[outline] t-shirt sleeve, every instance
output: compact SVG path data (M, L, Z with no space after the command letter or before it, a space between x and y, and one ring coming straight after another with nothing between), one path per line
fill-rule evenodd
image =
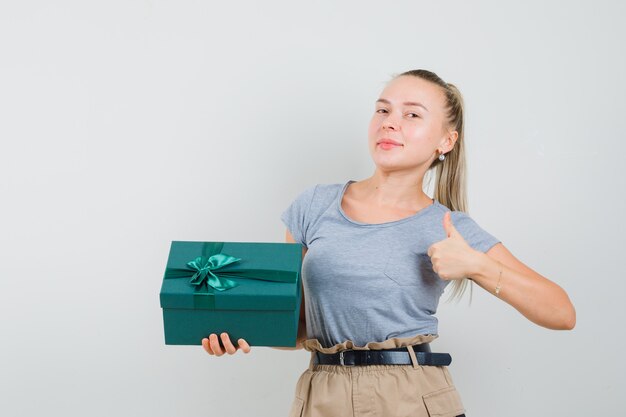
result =
M454 211L451 214L451 219L454 226L470 246L474 249L484 253L497 243L501 242L500 240L480 227L466 212Z
M307 232L311 221L310 216L310 209L317 186L311 186L300 193L285 211L281 215L281 219L293 237L296 243L300 243L307 247Z

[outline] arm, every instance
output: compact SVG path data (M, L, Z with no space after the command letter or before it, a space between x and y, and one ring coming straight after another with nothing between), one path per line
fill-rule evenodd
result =
M566 292L559 286L530 268L515 257L511 253L502 243L498 243L484 253L476 251L472 269L468 276L481 287L493 294L500 278L500 287L499 298L511 305L532 322L543 327L556 330L570 330L574 328L576 321L576 312Z
M302 285L302 293L300 310L298 331L297 332L296 347L273 347L273 349L286 350L298 350L303 348L302 343L306 338L306 326L305 305L304 288ZM293 237L287 229L286 232L286 239L285 237L287 243L296 243ZM303 247L302 258L304 259L307 249L306 247Z
M532 322L546 328L558 330L572 330L576 322L576 312L565 291L559 286L536 272L514 257L501 242L494 245L485 253L471 247L453 225L451 219L451 212L444 213L443 224L447 238L430 246L427 253L431 258L433 269L442 279L449 280L467 277L494 295L496 287L500 285L499 297L512 306Z

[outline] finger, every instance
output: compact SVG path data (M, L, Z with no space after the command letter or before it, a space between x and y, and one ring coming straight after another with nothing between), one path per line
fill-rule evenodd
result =
M221 347L220 346L219 341L217 335L213 333L209 336L210 346L216 356L222 356L224 353Z
M443 222L444 228L448 237L459 237L460 235L457 230L454 226L451 219L451 213L452 212L448 211L444 214Z
M222 341L224 346L227 353L231 355L235 353L237 349L234 347L227 333L225 332L221 334Z
M215 355L214 354L209 345L209 339L207 338L203 338L202 341L202 345L204 349L208 354L213 355Z
M241 337L238 341L239 348L245 353L249 353L251 349L250 345L243 339Z

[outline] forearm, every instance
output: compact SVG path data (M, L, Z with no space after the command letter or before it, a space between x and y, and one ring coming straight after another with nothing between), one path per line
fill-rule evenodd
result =
M496 286L500 283L500 289L498 297L512 306L532 322L549 329L564 330L572 329L575 324L575 310L566 293L560 286L538 274L523 273L506 266L482 252L477 252L477 260L474 266L474 270L469 277L480 286L494 295Z

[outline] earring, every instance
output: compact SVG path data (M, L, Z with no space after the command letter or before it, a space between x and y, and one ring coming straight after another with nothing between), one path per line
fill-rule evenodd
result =
M441 153L438 158L441 162L442 161L445 159L445 155L442 153Z

